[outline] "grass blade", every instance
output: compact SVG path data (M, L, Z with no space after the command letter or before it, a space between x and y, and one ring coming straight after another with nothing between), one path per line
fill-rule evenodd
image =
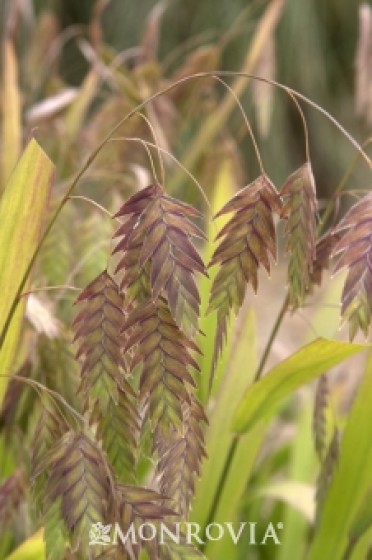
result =
M334 366L367 348L367 345L354 344L327 339L318 338L276 366L262 379L249 388L241 401L234 418L233 429L239 433L245 433L257 422L266 416L279 401Z
M38 242L49 198L51 182L54 174L54 167L52 163L36 141L32 138L9 180L0 203L0 269L1 273L0 280L0 331L2 331L6 319L16 297L23 277L26 271ZM15 355L19 338L26 300L22 298L18 305L0 353L0 373L8 373ZM0 383L0 403L6 388L6 378L1 378Z
M7 108L3 112L3 146L2 169L2 185L4 186L17 162L21 148L21 119L20 94L18 86L18 66L14 44L11 38L7 37L4 42L3 61L3 108Z
M333 560L341 560L348 545L348 535L371 482L372 462L372 408L370 404L372 397L372 355L370 352L364 378L362 382L347 422L341 444L339 462L326 498L319 528L309 552L307 560L315 560L332 557Z
M201 527L205 526L213 509L216 494L220 491L220 483L233 438L231 427L232 416L241 394L252 380L256 365L256 342L255 323L252 313L248 313L239 338L239 342L232 351L228 374L224 376L216 398L216 404L210 416L210 426L206 435L206 450L208 458L203 465L203 476L196 486L196 493L191 515L193 521L200 523ZM237 491L238 497L245 487L250 470L247 466L247 472L240 472L236 484L241 486ZM245 452L249 453L251 442L250 438L242 438L238 445L238 455L240 446L244 446ZM220 508L214 513L218 513Z
M33 535L24 542L11 554L5 560L45 560L45 547L42 534L42 530L39 530Z

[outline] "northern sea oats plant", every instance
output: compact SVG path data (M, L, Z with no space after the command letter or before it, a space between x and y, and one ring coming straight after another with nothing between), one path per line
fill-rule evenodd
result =
M35 560L108 559L114 560L253 559L362 560L371 548L372 520L370 493L372 489L372 365L370 345L316 337L266 372L272 349L284 320L294 332L301 312L319 296L315 288L329 284L327 273L347 269L341 297L341 317L349 326L350 339L369 335L372 318L372 197L368 192L339 219L336 206L343 180L327 207L319 200L310 155L307 125L299 103L315 108L339 129L371 168L369 155L332 116L303 95L283 85L247 72L185 72L180 79L160 84L146 68L136 65L132 75L120 73L112 64L107 83L131 92L94 108L85 132L88 144L100 137L85 163L76 174L73 151L80 149L77 128L98 92L97 68L93 67L71 116L66 121L66 146L50 150L61 169L58 191L47 208L55 168L35 139L31 139L4 189L0 203L0 284L1 374L0 455L4 460L0 490L0 554L9 560L23 560L29 552ZM248 80L255 80L285 92L294 101L304 125L305 160L278 188L263 169L260 152L239 98ZM226 85L226 96L204 123L197 114L202 136L180 162L174 154L174 110L194 95L199 101L201 84ZM260 169L245 185L233 182L235 162L224 149L210 157L223 143L217 132L237 102L253 142ZM270 274L275 261L287 269L282 301L257 361L253 296L268 298L262 271ZM347 407L328 370L367 348L369 356L353 407ZM202 193L210 208L203 211L193 193L176 180L179 172L199 186L204 183L203 166L214 173L215 186ZM275 24L279 2L271 2L261 31ZM95 196L83 189L85 179L106 186ZM226 526L248 527L235 544ZM118 526L123 536L137 530L144 538L114 540ZM40 298L37 313L24 303L29 295ZM304 387L319 377L314 396ZM276 538L266 539L269 524L278 532ZM115 119L110 131L104 128L110 114ZM224 532L220 538L208 538L213 529ZM143 164L142 151L148 156L151 165ZM300 388L299 400L289 399ZM309 445L312 423L314 446ZM116 186L126 178L125 190ZM187 538L192 523L194 539ZM269 295L270 316L274 307ZM200 171L203 181L193 178ZM116 136L124 127L126 136Z
M201 299L197 276L208 274L199 248L208 241L204 230L197 223L205 216L193 206L169 196L157 181L128 198L114 216L119 225L112 238L116 241L106 268L83 289L77 299L77 311L73 324L76 358L81 364L78 390L80 411L66 409L57 392L50 392L34 430L31 465L35 504L43 523L47 559L82 558L142 558L145 553L151 560L199 557L202 553L183 536L179 544L151 539L112 546L108 537L107 548L88 542L89 531L98 524L108 528L119 522L124 533L144 522L166 523L170 530L188 519L198 478L202 475L202 462L206 455L205 432L208 422L204 408L195 395L201 368L197 362L201 351L197 343ZM212 363L214 369L227 342L227 328L231 312L238 313L243 304L249 284L256 294L259 286L258 271L261 266L270 273L270 259L276 259L278 221L283 221L289 259L288 272L288 294L279 321L287 310L301 307L329 265L331 256L343 253L336 267L349 266L349 271L344 288L342 313L349 322L351 338L360 329L367 335L371 317L370 274L370 194L353 206L344 219L317 240L315 182L308 161L288 178L281 190L277 190L265 173L237 193L218 210L215 217L230 216L215 237L217 243L208 266L218 268L211 283L207 313L218 313ZM328 403L325 377L318 387L314 416L315 445L322 463L318 484L317 524L321 522L321 515L338 458L339 434L337 429L328 443L325 413ZM0 496L10 497L11 511L17 508L22 496L17 470L0 488ZM225 470L220 482L222 486L238 447L235 439L226 458ZM2 416L5 421L14 390L11 383L5 397ZM218 501L211 503L209 522L213 522ZM265 363L264 358L254 376L258 381ZM150 457L154 467L143 467L145 456ZM331 354L326 359L336 364L341 358ZM321 362L319 374L328 368ZM356 352L351 344L347 353ZM24 379L21 373L14 379Z

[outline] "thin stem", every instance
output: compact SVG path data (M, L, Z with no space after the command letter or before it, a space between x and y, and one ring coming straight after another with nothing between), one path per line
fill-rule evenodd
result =
M359 144L332 115L316 103L300 93L278 82L249 73L232 71L213 71L211 72L203 72L184 77L172 83L149 97L143 101L126 114L111 130L101 142L96 147L88 158L86 162L77 173L71 184L68 188L60 204L56 209L39 242L33 253L19 285L17 292L4 323L0 339L0 349L2 347L18 302L19 297L23 290L31 270L39 253L40 249L58 217L64 205L67 201L82 177L100 153L103 148L124 123L140 111L148 104L182 84L191 80L208 78L213 77L240 77L248 79L253 79L270 84L278 88L287 92L291 92L295 97L302 100L322 114L338 128L338 129L358 151L372 169L372 162Z
M256 156L260 169L261 175L265 175L265 172L261 156L255 136L246 114L240 101L238 97L234 91L226 82L226 81L217 76L214 78L221 83L230 93L234 98L238 106L241 113L243 119L246 125L249 135L251 138L254 149Z
M343 189L351 175L362 154L358 152L350 163L340 182L338 184L333 194L333 199L336 200L339 194ZM326 224L332 213L334 204L332 204L333 200L330 200L330 202L327 206L322 217L322 220L320 226L320 230L324 229L324 225ZM372 142L372 137L369 137L362 145L363 149L367 148Z
M106 208L95 201L85 196L81 195L71 195L70 197L69 195L69 200L81 200L86 202L94 206L102 212L112 219L114 217L113 216Z
M207 521L204 527L208 527L213 521L218 508L219 501L221 497L232 463L236 453L239 441L239 436L234 435L232 440L230 446L226 459L224 467L219 481L218 488L213 500ZM201 548L202 553L205 548L206 544L205 542Z
M152 170L153 178L156 183L159 183L159 179L158 179L156 170L151 152L147 144L143 139L139 138L138 141L139 142L142 144L146 151L147 152L150 163L151 168Z
M110 142L119 141L140 142L156 149L162 152L172 159L192 180L197 187L205 202L211 214L213 213L212 208L208 199L201 185L196 178L188 169L184 167L178 159L170 152L166 149L137 137L117 137L109 139Z
M51 395L54 399L62 404L78 419L84 424L86 424L86 419L77 411L57 392L47 387L41 383L31 379L14 374L0 374L0 377L14 379L32 387L39 393L39 390L43 391Z
M232 440L230 446L225 462L225 463L214 498L208 517L206 525L207 526L212 523L215 517L220 499L232 464L238 447L239 440L239 436L235 435ZM253 383L257 382L260 378L264 370L268 358L274 342L289 306L289 296L287 294L280 309L263 352L262 357L258 365L253 379Z
M150 120L147 116L140 112L137 114L145 121L149 128L154 141L154 144L157 150L161 176L162 185L166 184L165 183L165 172L163 159L161 155L160 145L154 128Z
M24 292L19 297L23 297L39 292L51 291L58 290L62 290L81 291L81 289L77 287L69 285L55 285L57 286L52 286L38 287L34 288L31 290Z
M309 136L308 129L305 117L302 109L299 103L294 95L291 90L288 89L287 92L289 96L290 96L298 111L300 115L302 122L304 131L305 147L305 152L306 160L309 164L310 162L310 155L309 140Z
M259 364L256 371L254 378L254 382L258 381L262 375L263 372L274 342L285 315L288 309L289 303L289 295L287 294L280 309L267 342Z

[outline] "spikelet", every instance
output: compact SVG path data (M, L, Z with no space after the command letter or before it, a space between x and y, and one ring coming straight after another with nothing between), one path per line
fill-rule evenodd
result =
M118 518L124 533L128 531L131 526L135 528L144 523L150 521L153 526L156 526L156 522L170 516L174 516L175 512L164 505L165 497L153 490L136 486L131 486L120 484L115 484L115 495L119 505L118 510ZM132 554L128 558L138 558L142 548L146 548L146 539L142 542L128 542L125 547L125 551ZM162 557L154 554L154 550L149 555L150 560L156 560ZM150 546L151 549L155 548Z
M276 235L273 215L274 211L280 215L281 209L280 199L273 185L266 175L262 175L235 195L216 215L216 217L233 212L234 214L218 234L217 238L220 242L212 257L209 267L218 264L219 269L213 282L209 303L208 312L217 310L218 324L214 362L214 366L225 342L227 323L231 311L238 312L244 300L247 284L250 284L256 293L258 288L258 270L261 265L270 273L270 254L275 260L276 256Z
M83 290L78 299L82 307L74 322L75 332L75 340L79 340L79 348L77 356L83 358L81 389L85 402L85 409L89 409L89 422L97 426L97 436L106 452L119 479L125 482L134 482L134 477L139 430L139 419L136 407L136 395L124 374L125 365L121 349L121 337L120 332L124 324L123 299L115 283L106 270L96 278Z
M318 239L316 243L316 254L310 279L310 292L315 285L321 286L323 271L329 269L332 253L342 235L331 230Z
M65 560L70 557L68 553L69 541L69 533L66 525L61 515L62 504L62 500L58 499L52 503L48 503L44 517L44 530L45 552L46 560Z
M326 448L326 410L328 406L329 396L329 390L327 377L324 375L319 378L316 389L315 398L313 417L313 430L315 449L320 460L322 460L324 456Z
M142 363L142 368L140 380L140 397L143 403L148 403L148 413L153 427L160 425L167 431L182 424L182 402L190 402L190 390L195 384L189 368L199 370L198 365L191 355L190 350L198 351L198 347L186 337L176 324L169 310L167 301L160 297L156 301L147 303L137 307L128 317L123 328L124 333L130 331L131 333L124 349L125 353L132 350L132 357L130 366L131 372L138 364Z
M108 273L104 271L97 277L82 291L77 300L81 308L74 321L73 326L75 333L74 341L79 341L79 346L76 357L82 359L81 382L80 389L84 398L85 408L92 407L95 403L104 415L112 401L117 404L119 400L119 389L122 389L129 398L134 398L134 392L124 376L124 364L120 344L120 331L124 322L123 299L116 284Z
M307 162L288 177L280 192L281 196L286 198L283 214L288 220L286 227L287 241L287 250L289 254L288 278L289 284L289 301L292 308L296 309L302 305L311 285L311 276L316 255L316 196L315 183L310 164Z
M342 304L341 313L344 320L348 321L350 338L354 338L359 329L367 336L371 322L372 306L372 195L371 192L349 210L334 232L343 234L332 254L340 257L336 265L336 271L346 267L348 271L342 294Z
M192 398L191 404L183 403L183 413L184 417L182 431L175 429L165 438L161 430L157 430L155 446L160 457L157 467L157 476L159 480L159 486L161 493L172 499L171 505L185 520L188 515L191 500L194 494L196 480L200 473L202 459L206 456L204 441L204 436L201 424L207 422L202 406L196 399Z
M19 405L23 405L21 409L23 413L24 403L22 399L25 392L26 386L18 379L14 378L10 378L3 399L0 409L0 432L4 429L7 435L15 426L17 413L19 413L21 406ZM17 377L29 378L32 370L32 364L27 360L17 372Z
M187 560L202 559L206 560L204 554L193 545L189 543L189 540L185 534L183 534L175 524L167 523L170 532L178 536L177 542L173 542L175 541L165 533L160 544L159 539L155 539L145 543L145 548L150 560Z
M33 484L33 495L37 511L41 512L43 508L42 503L45 484L48 476L47 470L43 466L44 457L47 456L54 445L69 429L65 420L55 409L55 407L50 403L44 406L34 431L31 447L31 477Z
M323 504L333 477L334 472L338 462L340 441L340 435L336 427L321 467L321 470L317 481L316 496L316 524L319 524L321 516Z
M175 512L171 509L164 506L165 496L153 490L137 486L131 486L117 483L115 486L115 494L119 504L119 519L123 521L123 527L128 528L130 523L137 520L141 522L148 520L157 520L162 519L166 516L174 516Z
M53 558L53 550L57 545L57 541L53 543L51 536L60 541L61 545L66 536L66 529L68 532L70 545L73 552L78 551L94 558L93 550L89 548L89 534L92 524L100 522L107 525L112 515L115 515L112 479L109 466L105 456L96 443L85 435L69 431L59 440L44 458L41 468L49 471L44 500L44 514L46 526L45 534L47 553L47 559Z
M120 481L128 483L135 483L135 470L140 429L140 419L134 401L130 398L126 392L119 388L118 391L118 399L117 403L110 399L108 407L104 415L96 403L92 412L91 423L97 425L97 436L98 440L102 441L102 445L107 454L114 471Z
M117 266L116 273L123 270L124 274L121 285L127 291L130 297L140 302L147 300L151 291L151 298L156 299L161 295L167 299L172 316L179 327L189 336L194 336L197 329L199 314L200 296L195 280L195 272L206 274L205 266L192 242L193 236L205 238L204 232L192 222L190 218L202 218L201 213L189 205L167 196L160 185L154 184L144 189L130 198L121 208L115 216L127 218L114 235L122 238L115 248L114 253L124 253Z
M0 486L0 525L3 530L10 526L22 503L26 498L26 487L27 483L26 474L22 465L16 469Z

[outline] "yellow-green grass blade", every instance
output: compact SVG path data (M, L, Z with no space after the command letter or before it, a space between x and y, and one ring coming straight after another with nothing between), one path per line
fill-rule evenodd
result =
M202 353L199 362L202 373L198 383L198 396L204 404L208 401L210 388L215 341L215 335L217 327L217 312L206 314L213 280L216 274L216 266L209 271L209 277L202 276L200 280L201 310L200 329L205 335L200 335L198 343ZM221 161L216 177L211 204L213 214L217 213L220 209L233 195L236 189L234 174L234 159L227 154ZM216 390L226 368L230 352L234 318L228 324L227 342L222 352L214 373L214 382L212 388L212 393ZM203 257L204 262L209 262L216 244L214 240L218 232L227 221L227 217L223 216L209 222L207 233L208 241L204 244Z
M20 154L21 146L21 109L20 94L18 84L18 64L13 39L6 36L3 46L3 85L2 92L3 96L2 127L2 139L3 147L1 176L2 188L8 180L16 164Z
M256 328L253 313L249 312L241 329L240 336L232 352L227 371L221 383L214 406L209 417L210 423L206 436L206 449L208 457L203 465L202 478L197 482L195 498L191 514L192 521L198 522L202 528L208 523L215 505L216 509L213 513L213 521L218 517L225 516L236 508L245 488L250 475L250 466L253 462L254 456L260 444L258 431L241 438L237 445L236 451L232 464L232 472L225 480L225 488L219 488L234 437L231 428L232 419L235 408L241 397L242 393L252 381L256 366ZM236 460L243 457L247 464L247 470L238 469ZM219 505L221 499L221 506L216 504L215 499L220 492ZM227 493L231 492L231 504L228 504ZM222 511L226 507L229 511Z
M259 423L247 434L240 437L228 474L223 485L216 510L211 523L223 523L227 521L233 521L239 514L240 505L252 473L257 457L262 445L267 429L267 423L263 421ZM233 560L238 552L238 548L233 542L228 532L225 532L221 540L212 541L208 541L205 553L208 558L229 558L229 560ZM234 526L237 531L239 527L238 521Z
M7 556L6 560L45 560L45 547L42 534L42 529L37 532L29 538L17 548L14 552Z
M318 338L298 351L276 366L259 381L248 388L239 405L233 420L233 429L239 433L245 433L257 422L268 415L280 401L328 370L354 355L366 349L368 345L355 344L322 338Z
M290 483L303 485L303 491L293 492L293 503L297 503L297 509L290 505L285 508L283 515L283 530L281 534L281 546L279 547L277 560L285 560L289 558L302 558L306 549L306 540L310 522L314 522L315 510L315 489L312 484L317 461L311 435L312 431L313 403L312 394L307 390L299 400L299 413L296 427L297 431L290 452L290 461L288 466ZM288 488L288 505L290 502L290 488ZM300 514L301 506L303 512L308 515Z
M11 310L39 241L48 203L52 179L54 174L54 167L52 163L36 141L32 138L8 181L0 203L0 307L0 332L3 333ZM10 323L0 351L0 374L9 374L17 351L22 324L26 299L21 297ZM0 381L0 403L6 389L7 379L1 376Z
M361 506L368 490L371 486L372 474L372 409L371 405L372 397L372 352L368 358L365 374L347 421L343 437L341 442L339 459L323 508L318 529L306 560L317 560L321 558L332 558L332 560L342 560L348 545L348 539Z

